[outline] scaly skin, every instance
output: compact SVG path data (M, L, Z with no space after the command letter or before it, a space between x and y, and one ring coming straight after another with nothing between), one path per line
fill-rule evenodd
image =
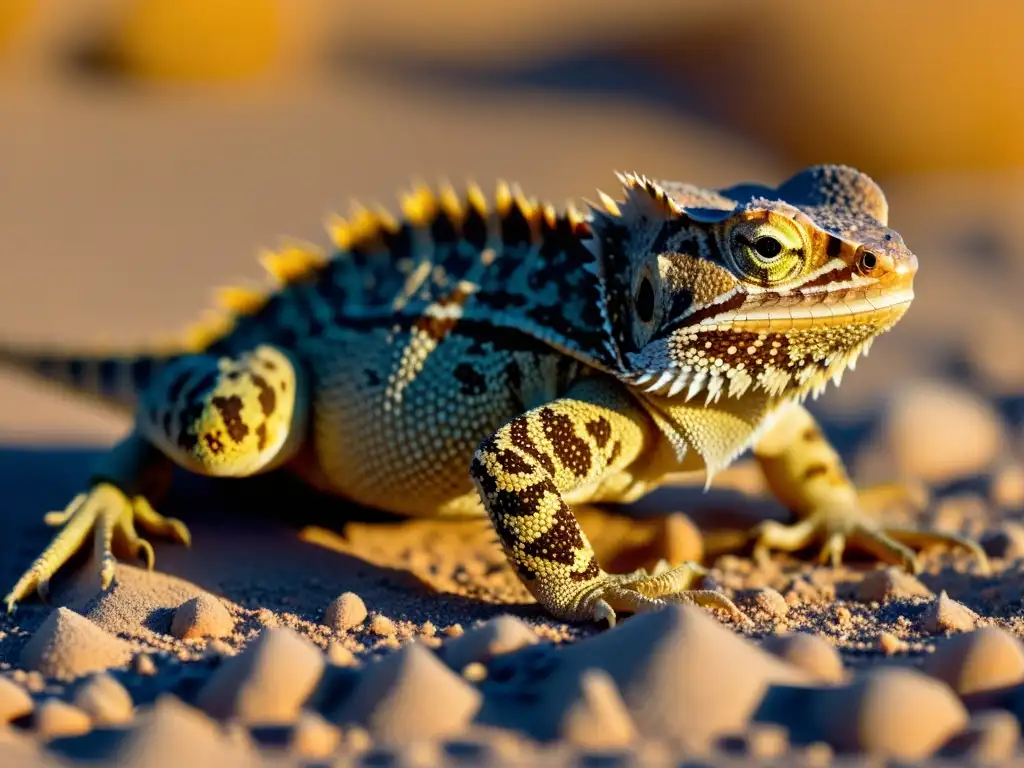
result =
M610 574L603 571L570 508L574 503L634 501L680 470L705 469L708 481L742 452L752 448L774 494L796 514L795 525L768 523L752 531L757 550L795 550L821 539L823 557L838 564L847 541L916 570L915 547L939 542L968 548L986 566L977 544L957 536L886 527L861 512L864 495L892 493L886 488L858 492L801 401L821 391L900 318L910 303L917 260L887 223L888 208L881 190L865 175L839 165L804 170L777 188L745 185L717 191L623 175L624 201L606 197L584 217L572 208L561 214L500 184L493 209L473 187L461 198L450 189L417 191L403 199L403 219L357 207L349 221L330 224L337 251L328 259L311 247L295 243L263 260L277 282L271 291L228 288L221 296L228 313L200 326L183 345L134 355L77 355L0 348L0 361L135 411L135 430L98 465L89 488L46 522L64 527L6 597L9 610L33 590L45 593L51 575L92 534L105 588L115 576L114 549L152 562L152 550L134 527L189 543L187 528L152 509L172 464L206 475L242 477L285 466L321 490L406 515L488 515L511 564L536 599L556 618L614 622L617 615L686 600L742 614L720 593L689 589L704 571L695 563L661 564L650 573Z

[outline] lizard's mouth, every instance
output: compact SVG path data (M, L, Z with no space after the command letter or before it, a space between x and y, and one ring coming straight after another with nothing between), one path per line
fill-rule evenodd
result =
M706 405L724 396L737 398L756 388L775 396L819 396L831 379L838 384L845 370L852 370L862 354L866 355L876 336L892 328L906 311L914 296L910 286L901 290L869 297L862 295L828 303L742 308L681 329L661 346L666 364L632 372L622 378L641 395L691 400L702 393Z
M696 331L707 327L728 328L738 330L765 330L772 332L793 329L844 324L872 323L881 326L891 325L902 316L914 298L913 288L909 286L899 291L879 294L873 296L850 294L845 298L833 300L824 299L819 303L810 304L805 301L791 306L770 303L760 307L741 308L731 315L721 315L701 322Z

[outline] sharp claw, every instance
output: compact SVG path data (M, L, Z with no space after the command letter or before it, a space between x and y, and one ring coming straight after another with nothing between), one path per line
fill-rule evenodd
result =
M616 624L616 614L613 608L603 599L599 599L595 605L593 613L593 617L595 622L599 623L603 621L607 623L609 629L613 628Z
M105 591L109 588L113 581L116 569L116 560L110 552L106 552L102 557L99 571L101 588Z
M138 557L141 551L147 570L153 570L155 562L155 554L152 545L146 539L139 539L137 545L135 556Z
M171 524L173 531L173 538L179 543L187 547L191 547L191 535L189 530L185 523L175 518L168 518L168 523Z

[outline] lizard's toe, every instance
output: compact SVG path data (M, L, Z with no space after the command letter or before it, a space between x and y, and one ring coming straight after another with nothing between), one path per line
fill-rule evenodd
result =
M706 568L696 563L685 563L675 568L659 563L652 574L642 571L618 575L606 574L603 580L591 590L582 602L581 611L587 618L613 626L616 622L617 612L638 613L660 609L673 604L688 603L725 611L740 623L748 623L749 619L731 600L722 593L711 590L696 590L689 587L706 573Z
M771 521L760 524L751 532L755 540L754 552L755 558L767 558L772 550L792 552L809 546L816 541L822 542L818 560L822 563L839 566L848 547L855 546L882 561L898 565L912 573L920 572L921 565L917 551L933 545L943 545L966 550L977 560L981 573L988 573L989 567L986 555L978 543L966 537L953 533L923 531L911 528L888 526L875 521L859 505L827 509L811 514L799 522L789 525Z
M135 532L135 522L139 522L146 530L168 536L187 545L190 541L188 529L181 521L163 517L141 496L130 498L114 485L100 482L86 493L80 494L62 511L48 513L43 520L50 526L62 526L43 552L22 575L4 599L9 613L34 591L45 601L51 577L92 537L100 584L104 591L112 584L116 573L115 549L142 559L148 568L152 568L155 560L152 545Z

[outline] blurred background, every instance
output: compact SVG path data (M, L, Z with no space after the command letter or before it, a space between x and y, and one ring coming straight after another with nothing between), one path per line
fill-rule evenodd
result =
M326 243L320 223L329 210L345 211L351 198L388 203L412 180L514 178L529 192L558 202L615 190L614 169L720 187L748 179L776 183L805 165L825 161L853 164L875 176L890 196L891 222L921 258L918 299L902 324L817 409L841 426L916 385L934 394L917 428L937 428L957 406L969 426L938 451L963 453L982 440L990 458L1009 442L1020 447L1024 412L1024 322L1019 304L1024 283L1024 4L1017 2L775 0L758 4L734 0L434 0L0 0L0 338L73 344L104 340L130 343L177 330L208 304L212 286L259 275L254 253L288 235ZM0 380L0 440L108 442L125 423L5 375Z

